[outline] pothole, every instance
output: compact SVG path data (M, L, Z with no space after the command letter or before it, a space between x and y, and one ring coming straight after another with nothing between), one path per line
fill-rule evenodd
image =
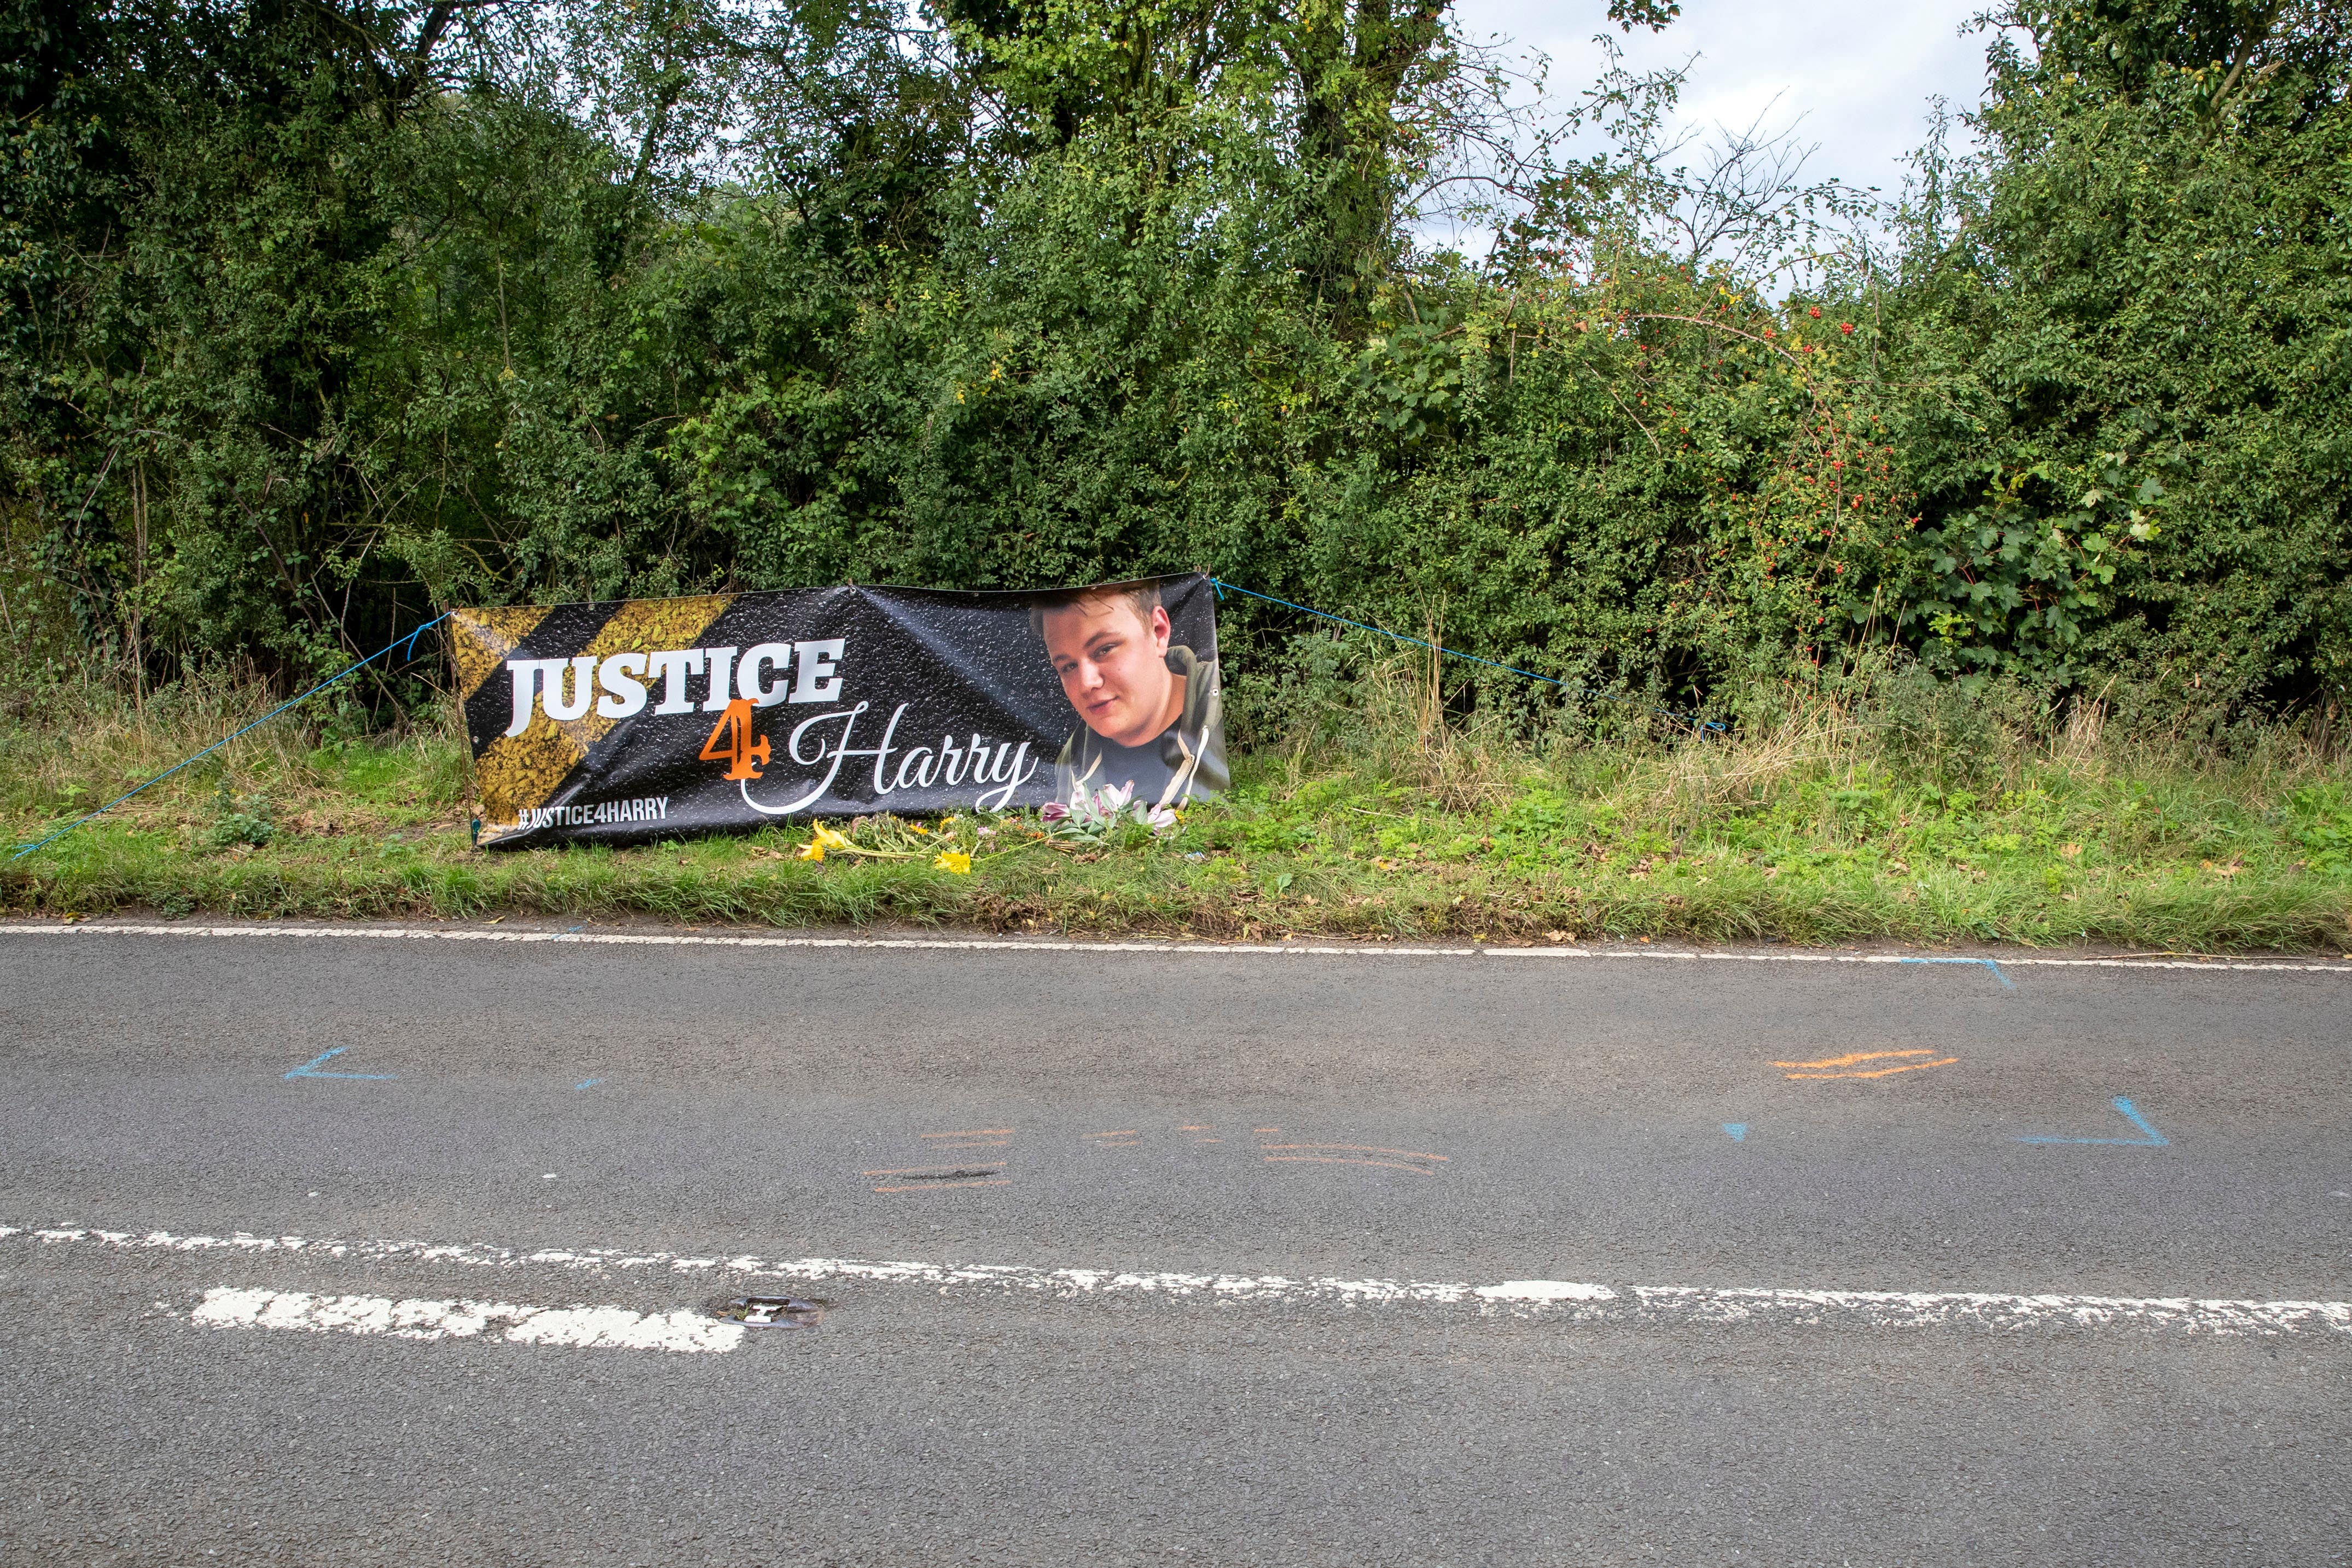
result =
M744 1295L721 1297L709 1303L707 1309L714 1318L756 1328L811 1329L818 1326L827 1304L823 1300L778 1296Z

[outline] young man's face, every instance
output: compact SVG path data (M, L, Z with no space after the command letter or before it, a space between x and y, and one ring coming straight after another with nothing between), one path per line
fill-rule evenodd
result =
M1158 736L1175 721L1182 708L1179 679L1166 665L1171 626L1164 607L1153 605L1147 622L1124 597L1083 601L1047 611L1043 619L1046 647L1072 706L1090 729L1106 740L1123 746L1138 746Z

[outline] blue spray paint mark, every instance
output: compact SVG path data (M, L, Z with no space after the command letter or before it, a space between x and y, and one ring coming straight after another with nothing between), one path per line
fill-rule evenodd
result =
M2035 1144L2084 1144L2146 1147L2167 1147L2169 1141L2154 1128L2126 1097L2116 1097L2111 1102L2114 1108L2126 1118L2144 1136L2136 1139L2038 1136L2021 1136L2015 1141Z
M394 1079L397 1075L384 1074L363 1074L342 1072L329 1072L318 1070L321 1064L344 1052L349 1047L334 1047L321 1054L311 1061L284 1074L284 1079L310 1078L385 1080Z
M574 1087L576 1091L588 1089L604 1080L594 1079L583 1081Z
M1988 959L1906 957L1898 962L1907 964L1979 965L1989 969L2006 989L2015 990L2014 984L2000 968L1997 962Z
M1748 1128L1746 1123L1723 1123L1723 1130L1734 1142L1744 1142Z

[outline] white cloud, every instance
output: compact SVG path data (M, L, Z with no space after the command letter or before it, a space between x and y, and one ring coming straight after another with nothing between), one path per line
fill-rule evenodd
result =
M1617 34L1598 0L1564 6L1535 0L1455 0L1454 20L1473 39L1497 36L1550 57L1553 89L1569 93L1598 75L1605 60L1592 36L1606 30L1624 47L1628 64L1636 70L1676 67L1696 54L1677 114L1679 128L1708 134L1718 125L1743 131L1762 112L1767 132L1796 124L1799 142L1821 144L1806 172L1894 194L1901 185L1905 155L1922 141L1930 100L1941 95L1958 111L1974 109L1982 94L1987 34L1960 31L1984 0L1818 0L1803 5L1779 0L1685 0L1683 16L1661 33Z

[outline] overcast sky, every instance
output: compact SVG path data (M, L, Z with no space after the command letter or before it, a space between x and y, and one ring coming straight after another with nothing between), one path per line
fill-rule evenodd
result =
M1975 108L1981 94L1987 35L1959 32L1969 16L1987 8L1987 0L1684 0L1684 15L1661 33L1618 34L1633 69L1674 66L1696 53L1681 106L1684 124L1706 132L1719 122L1740 131L1769 105L1765 128L1775 131L1801 117L1799 138L1822 144L1807 173L1894 193L1900 187L1903 155L1920 142L1929 99L1941 94L1958 110ZM1603 58L1591 39L1605 27L1605 0L1454 0L1454 19L1473 37L1498 34L1550 56L1554 89L1568 91L1599 75Z

